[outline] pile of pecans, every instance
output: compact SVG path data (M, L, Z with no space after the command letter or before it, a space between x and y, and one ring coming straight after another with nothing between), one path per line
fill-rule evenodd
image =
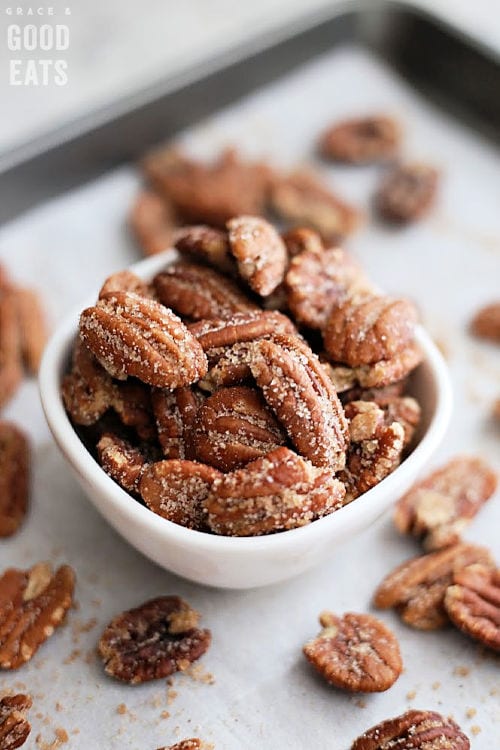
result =
M269 222L258 216L239 215L229 220L224 230L202 225L179 229L174 244L182 257L146 283L127 270L107 279L95 305L82 312L71 367L62 384L63 399L70 418L107 473L155 513L190 528L222 535L253 536L295 528L331 513L370 489L396 468L411 445L420 417L419 403L405 394L408 376L423 358L414 338L417 313L408 300L391 298L378 292L352 257L338 247L325 247L318 233L303 227L281 235Z

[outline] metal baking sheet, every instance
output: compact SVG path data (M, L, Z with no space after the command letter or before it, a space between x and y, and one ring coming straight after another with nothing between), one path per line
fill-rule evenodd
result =
M190 736L200 736L220 750L330 747L347 750L354 738L373 723L415 706L452 714L471 737L473 750L496 747L500 725L498 661L453 630L424 634L405 628L391 612L380 615L399 636L406 669L391 691L376 696L352 696L330 688L313 674L301 654L301 645L316 632L319 611L369 611L373 588L394 565L417 553L417 547L396 534L388 517L337 550L325 565L291 582L253 592L214 591L190 584L156 567L134 551L106 525L80 491L50 437L42 415L34 382L27 382L4 414L23 425L32 437L35 458L32 511L20 534L0 544L0 566L28 566L41 559L71 563L78 574L77 607L67 622L24 669L0 675L0 689L28 690L34 697L32 748L50 747L60 728L68 734L64 747L151 750ZM377 169L317 165L333 186L367 212L365 226L348 242L375 280L388 291L409 295L417 301L428 328L446 351L456 394L453 420L436 463L458 452L477 452L500 469L498 429L488 419L490 404L499 393L500 360L498 351L467 336L467 321L478 306L497 296L500 259L500 221L497 202L499 155L493 143L442 108L446 92L441 91L439 107L408 82L395 67L357 39L347 15L328 45L323 37L309 36L310 50L293 70L243 96L184 131L178 138L195 154L210 156L230 141L251 156L268 156L284 167L312 160L314 135L329 121L348 114L376 110L396 113L405 125L405 155L435 162L444 170L440 202L433 215L417 226L396 232L371 220L370 201L379 173ZM140 182L133 168L126 165L60 196L5 225L0 231L0 256L20 281L40 287L54 324L107 275L134 260L137 252L126 230L126 213ZM203 613L203 623L213 630L213 645L202 662L204 673L132 688L107 680L93 651L100 632L113 614L160 593L179 593ZM491 500L467 533L467 538L489 545L499 559L500 499ZM287 70L278 58L274 70Z

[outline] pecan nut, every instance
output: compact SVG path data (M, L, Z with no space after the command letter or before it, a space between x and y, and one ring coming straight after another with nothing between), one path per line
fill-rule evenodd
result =
M103 295L96 305L83 311L80 317L80 333L87 346L110 374L123 380L132 375L150 385L172 389L195 382L207 372L207 360L197 340L192 336L179 318L161 304L131 293L114 292Z
M105 432L99 440L96 447L98 458L103 469L122 487L128 492L137 493L142 475L151 462L151 458L144 451L113 433Z
M154 463L147 467L142 475L139 488L141 496L148 508L157 514L175 523L189 528L201 530L205 527L203 503L207 497L215 480L220 477L220 472L213 468L202 463L185 460L171 459Z
M112 620L104 631L98 645L98 651L107 674L121 681L131 684L139 684L151 680L164 678L178 671L183 671L206 652L211 642L211 634L209 630L197 628L199 615L178 596L165 596L148 601L136 608L123 612Z
M421 419L421 407L415 398L407 396L394 396L390 397L385 395L381 396L379 393L378 398L385 414L385 420L387 425L395 421L402 426L404 433L404 447L407 448L412 444Z
M112 379L87 348L80 337L78 337L73 350L71 371L63 378L61 390L65 408L74 423L87 426L93 424L112 406L114 395L114 387Z
M208 358L210 365L217 361L227 347L237 344L249 342L281 333L286 334L294 334L298 331L289 318L277 311L269 311L254 310L247 312L234 314L230 319L216 319L197 322L189 326L190 332L194 335L201 345Z
M382 388L399 382L405 378L422 362L423 354L418 344L412 342L391 359L381 361L374 364L351 368L346 366L328 362L322 358L323 364L336 389L340 393L358 387L365 389Z
M40 646L52 635L56 627L62 624L67 611L71 607L75 579L73 570L69 566L63 565L54 572L49 563L38 563L29 570L8 569L0 578L0 667L4 669L15 669L31 659Z
M279 234L269 222L257 216L241 215L230 219L227 223L228 235L231 252L236 260L240 276L247 282L252 290L264 297L272 293L283 280L287 262L287 252L285 244Z
M352 743L351 750L388 750L393 747L402 750L469 750L470 746L469 740L456 723L450 717L446 718L436 712L419 710L411 710L395 718L386 720L369 729Z
M158 438L165 457L172 459L191 459L195 457L194 452L192 434L197 413L204 399L203 393L188 387L184 387L171 391L155 389L152 394L152 402L157 428Z
M13 750L22 746L26 741L31 731L31 726L24 713L32 706L32 701L30 696L23 694L7 696L0 699L0 747L3 750Z
M490 567L494 565L488 549L468 544L458 544L447 548L411 559L403 563L386 576L376 591L374 597L374 605L380 609L395 608L405 623L415 628L423 630L432 630L443 626L447 621L444 605L444 599L447 588L451 583L455 572L474 563L480 563Z
M319 150L324 157L337 161L355 164L364 164L388 159L393 157L400 143L401 137L401 131L399 125L393 118L386 116L369 116L342 121L330 127L321 135L319 143Z
M151 291L147 284L134 273L127 269L122 271L114 273L107 278L101 288L98 296L100 297L112 292L130 292L141 296L150 298L152 296Z
M343 484L334 478L330 469L317 467L283 446L248 464L243 468L222 476L215 481L205 503L208 524L213 533L229 536L247 536L260 535L302 526L337 509L343 504L344 490Z
M195 225L177 229L174 246L181 254L189 256L195 261L204 262L225 274L237 276L237 268L235 259L231 255L227 232L205 225Z
M21 357L21 338L16 297L15 291L8 287L0 290L0 408L4 406L16 393L23 377Z
M245 295L233 281L223 276L214 270L194 263L177 262L155 276L153 283L157 295L160 302L176 311L179 315L195 320L231 317L234 313L238 313L256 309L256 305Z
M195 452L197 459L225 472L234 470L268 453L286 443L286 437L281 427L267 407L260 393L253 388L241 386L219 389L203 403L198 412L193 436Z
M500 302L494 302L480 309L473 318L471 322L471 331L476 336L496 343L500 343Z
M489 648L500 651L500 569L493 569L483 565L476 564L455 572L452 585L447 588L444 602L446 611L451 621L463 632Z
M32 374L37 374L47 338L47 331L44 310L39 295L34 290L23 288L14 288L14 294L17 310L20 340L20 348L22 359L27 370Z
M496 473L481 459L468 456L460 456L451 460L445 465L414 486L399 500L394 513L394 522L400 533L409 534L421 539L426 550L435 550L455 543L460 540L462 532L485 503L495 492L497 485Z
M323 612L319 618L322 629L318 636L306 643L303 649L303 654L328 682L340 688L353 692L383 692L392 686L402 672L403 665L398 642L391 630L377 618L367 614L348 613L340 617L330 612Z
M283 233L282 238L284 242L290 259L303 252L313 252L319 254L323 252L324 246L321 236L314 230L308 227L295 227Z
M158 750L201 750L205 747L209 750L209 748L198 738L190 738L181 741L172 745L168 747L158 748Z
M429 165L421 164L410 164L397 167L384 178L377 193L376 204L379 214L387 221L392 223L405 224L419 219L429 211L435 201L439 177L438 171Z
M22 523L28 510L30 489L30 448L26 436L13 424L6 422L0 422L0 538L10 536L16 532Z
M415 307L407 300L398 300L383 296L371 296L360 300L349 300L333 309L327 321L323 336L325 348L333 361L345 363L351 367L374 364L383 360L390 360L407 347L413 338L417 319Z
M171 247L174 233L175 218L169 203L153 191L148 190L139 194L135 200L129 218L130 227L144 255L149 256L157 254Z

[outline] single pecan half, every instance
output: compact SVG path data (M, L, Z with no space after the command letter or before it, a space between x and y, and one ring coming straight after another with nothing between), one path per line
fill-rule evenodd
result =
M139 489L139 483L144 472L150 464L152 459L144 449L134 446L126 440L113 433L105 432L101 437L96 447L98 458L103 469L122 487L129 492L137 493Z
M95 423L112 405L115 393L115 389L111 377L97 361L79 336L75 342L72 357L72 366L70 372L64 376L61 387L62 396L65 407L71 418L76 424L88 426Z
M373 291L372 287L356 261L343 250L339 248L328 248L319 253L315 250L301 252L292 259L285 278L285 287L287 291L287 304L297 322L312 328L323 329L333 308L341 304L351 297Z
M172 459L193 459L195 456L193 442L193 432L194 424L198 410L204 399L202 392L188 387L183 387L172 391L156 389L152 392L152 403L157 426L158 438L165 457Z
M211 634L209 630L197 628L199 614L178 596L165 596L148 601L136 608L124 612L114 618L105 629L98 644L98 652L103 662L106 673L117 679L130 684L137 684L156 679L165 678L175 672L185 670L206 652L211 642Z
M214 468L198 462L186 460L171 459L153 463L145 469L140 482L140 495L149 509L166 519L178 524L189 528L201 530L205 527L203 504L215 480L222 475Z
M415 398L408 396L397 396L389 397L385 396L379 398L385 414L386 424L390 424L395 421L401 425L404 431L404 447L406 448L411 445L420 422L421 416L421 407Z
M99 298L111 292L129 292L137 294L141 296L150 298L152 296L148 285L134 273L126 269L111 275L106 279L99 292Z
M386 720L367 730L352 743L351 750L411 750L469 750L470 746L469 740L456 723L450 717L446 718L436 712L420 710L411 710L395 718Z
M497 486L497 475L481 458L469 456L459 456L452 459L446 464L415 485L399 500L394 513L394 523L401 533L410 534L422 540L425 550L435 550L455 543L459 540L464 529L494 493Z
M418 315L413 304L407 300L395 299L385 296L370 296L365 298L348 300L342 304L333 308L327 321L323 337L325 348L332 360L348 364L351 367L373 364L385 360L389 360L406 348L413 338Z
M494 302L480 309L473 318L470 325L472 333L476 336L496 343L500 343L500 302Z
M215 481L205 503L208 524L213 533L229 536L249 536L260 535L302 526L339 508L343 504L344 490L343 484L333 477L331 469L318 467L283 446L248 464L243 468L222 476Z
M480 563L492 568L493 562L488 549L468 544L458 544L450 547L405 561L386 576L375 592L374 603L379 609L395 608L405 623L417 629L426 630L436 629L446 624L447 619L444 607L444 599L447 588L451 583L455 572L474 563Z
M22 359L27 370L32 374L37 374L47 338L47 330L44 311L40 297L35 290L17 287L13 290L17 311L20 336L20 347Z
M239 215L227 221L228 236L231 252L236 260L240 276L247 282L252 290L264 297L272 293L283 280L288 258L285 244L279 234L271 224L261 217L246 215Z
M272 206L278 215L287 220L309 226L318 231L325 240L338 240L352 233L359 225L361 216L359 211L347 203L334 193L330 189L317 175L308 171L300 170L274 182L271 196Z
M246 343L277 334L297 334L297 329L288 317L277 311L264 311L256 309L248 312L236 313L229 319L220 318L202 321L189 325L189 331L194 335L201 345L208 358L210 365L217 361L227 348L235 344Z
M1 421L0 426L0 538L10 536L16 532L22 523L28 510L30 489L30 449L28 440L22 431L13 424Z
M8 287L0 290L0 409L16 394L23 376L21 354L21 335L15 289Z
M380 407L384 408L393 400L403 396L408 384L406 379L404 379L380 388L363 388L359 386L355 386L347 390L341 392L341 399L344 404L354 401L362 400L375 402Z
M193 435L196 458L222 471L232 471L268 453L286 443L286 437L281 427L266 405L261 395L256 389L242 386L222 388L206 399L198 411Z
M170 746L161 748L158 748L158 750L203 750L205 744L198 738L190 738L181 741Z
M256 309L256 305L249 299L233 281L213 270L198 264L183 262L178 262L168 267L154 277L153 284L159 300L165 305L173 309L182 316L195 320L218 318L230 318L233 314Z
M398 641L390 629L374 616L366 614L348 613L340 617L330 612L323 612L318 619L323 629L319 635L305 644L302 651L308 660L328 682L340 688L353 692L382 692L391 687L400 675L403 667Z
M321 253L324 249L324 245L321 236L314 230L308 227L294 227L281 234L287 250L289 258L293 258L300 253L305 252L310 252Z
M123 425L134 428L138 436L144 440L155 440L157 436L156 427L153 412L150 388L140 381L131 379L114 383L112 401L111 405Z
M444 603L447 614L451 621L463 632L486 646L500 652L500 569L495 569L479 564L475 564L455 572L453 578L453 585L449 586L446 592Z
M421 349L416 342L410 342L410 344L390 359L380 361L374 364L351 368L337 363L326 362L322 356L322 362L337 391L340 393L358 386L364 389L381 388L399 382L406 377L422 362L423 354Z
M236 262L230 252L230 247L227 232L205 225L195 225L181 228L177 230L174 245L177 250L184 255L190 256L194 260L206 263L223 273L231 275L237 275L237 269Z
M55 628L61 625L72 602L75 577L72 568L64 564L53 573L50 563L39 563L25 571L12 568L5 571L0 578L0 667L4 669L15 669L31 659L40 646L53 634Z
M31 731L31 726L24 713L32 706L32 700L30 696L23 694L4 696L0 701L0 747L3 750L13 750L23 745L26 741Z
M174 213L169 203L152 190L145 190L138 195L132 207L129 219L131 229L144 255L149 256L157 254L171 247L174 233L175 219Z
M387 221L392 223L403 224L418 220L429 211L435 201L439 177L439 173L434 167L423 164L410 164L408 165L401 165L390 171L383 180L376 195L376 204L379 214Z
M207 360L197 340L192 336L179 318L161 304L132 293L114 292L102 296L95 306L85 309L80 317L80 333L87 346L110 374L123 380L132 375L150 385L172 389L195 382L207 372Z
M348 119L330 126L321 136L319 142L319 150L324 157L337 161L356 164L369 163L388 159L394 156L400 143L401 137L401 131L399 125L393 118L381 115Z

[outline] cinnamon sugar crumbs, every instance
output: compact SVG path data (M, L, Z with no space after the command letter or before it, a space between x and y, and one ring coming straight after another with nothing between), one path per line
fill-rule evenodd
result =
M64 709L62 705L58 700L55 704L55 707L56 711L60 712L64 710Z
M166 710L165 710L160 713L160 718L163 719L167 719L169 718L171 714Z
M441 687L441 683L438 681L437 681L432 684L432 688L433 690L437 690Z
M69 741L69 736L65 729L59 727L54 730L55 738L50 743L44 740L41 734L38 734L35 741L37 745L40 750L56 750Z
M471 718L472 718L476 715L477 711L475 708L468 708L466 711L466 717L470 719Z
M473 735L476 736L482 731L480 726L476 725L472 725L474 726L471 726L470 730Z
M453 671L453 674L459 676L465 677L469 675L470 673L470 668L463 666L458 665Z
M211 685L215 683L215 678L213 674L205 670L201 664L192 664L183 672L195 681L205 684Z
M126 704L122 703L118 705L116 711L118 714L122 715L126 714L128 710Z
M355 705L359 708L363 708L362 709L366 708L367 704L366 700L361 698L355 701Z
M178 693L177 691L172 689L168 689L167 692L167 705L171 705L177 697Z
M73 649L68 656L64 659L63 664L67 665L70 664L74 663L81 655L81 650L79 649Z
M416 690L412 690L408 692L406 696L407 700L414 700L416 696Z

